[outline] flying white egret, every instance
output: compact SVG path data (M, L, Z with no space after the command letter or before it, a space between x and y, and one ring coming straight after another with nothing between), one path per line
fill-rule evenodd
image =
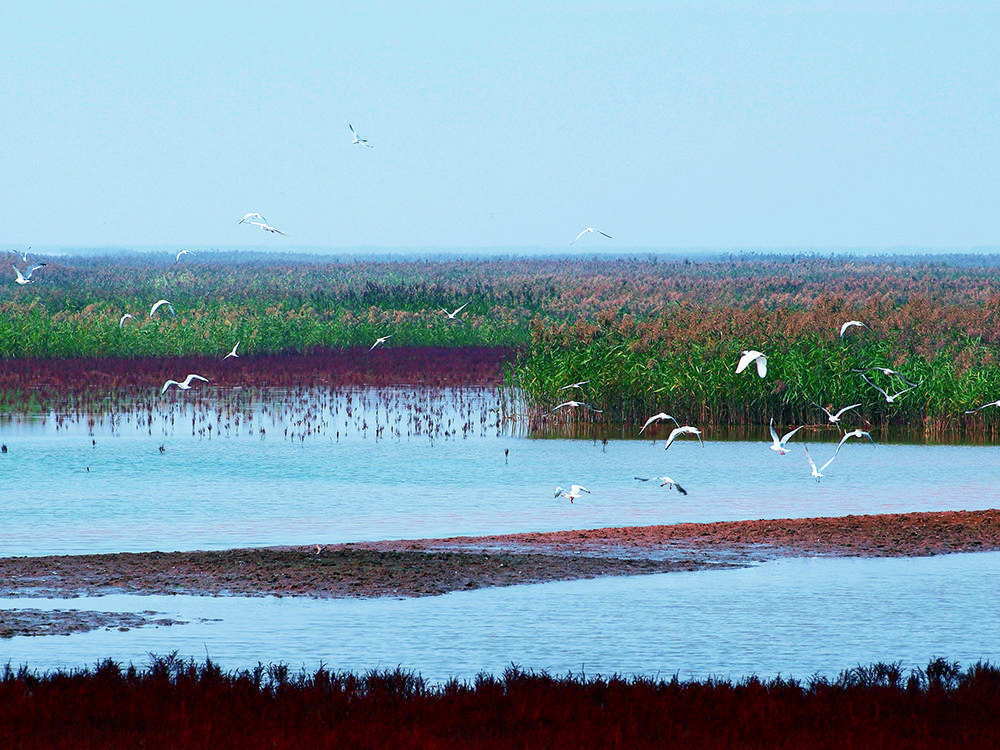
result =
M837 450L835 454L838 453L843 444L850 438L860 438L865 437L871 442L873 446L875 445L873 440L868 432L864 431L859 428L844 434L839 442Z
M669 489L676 489L680 494L687 495L687 491L676 482L669 477L663 476L658 477L653 477L654 480L661 482L660 487L666 486ZM650 478L638 477L636 475L635 479L643 482L650 481Z
M559 404L546 413L550 414L563 407L584 407L594 412L601 413L604 411L596 409L585 403L571 400Z
M803 448L811 467L812 476L819 482L824 475L822 473L836 457L837 453L836 453L821 467L817 469L816 465L810 455L806 446L804 444Z
M582 385L589 383L589 380L580 381L563 386L557 390L564 390L568 389L577 388L582 390Z
M385 343L392 336L391 334L382 337L378 337L372 346L369 351L371 351L379 345Z
M773 423L773 418L771 418L769 428L773 443L769 446L771 450L777 451L779 454L783 455L787 453L786 443L798 430L802 429L803 424L787 433L783 436L779 438L778 434L775 429Z
M974 413L991 406L1000 406L1000 400L995 401L987 403L975 409L971 410L967 410L963 413L970 414Z
M14 254L21 258L22 262L27 263L28 261L28 254L31 249L30 245L23 253L12 249L7 251Z
M741 352L741 356L736 369L737 374L741 373L752 362L756 362L756 367L759 377L765 378L767 370L767 357L761 352L754 350L745 350Z
M352 144L363 145L370 148L374 147L370 144L369 144L367 140L360 137L354 129L350 123L349 128L351 132L353 137Z
M129 313L126 313L120 318L119 325L120 330L123 326L124 322L128 319L134 319L133 315Z
M239 358L237 351L239 344L240 346L240 341L237 341L232 350L227 354L223 358L223 360L227 359L231 357Z
M585 234L595 232L600 234L609 239L613 239L610 235L600 230L596 229L592 227L588 227L581 231L573 241L571 241L570 245L574 244L578 240Z
M165 382L161 390L161 394L165 392L171 385L176 385L179 389L187 390L192 387L192 381L196 379L206 382L210 381L206 378L196 374L188 374L184 381L178 381L170 379Z
M17 284L22 285L32 284L36 282L32 275L34 271L46 265L46 263L39 263L28 268L26 274L23 274L16 266L12 265L16 274L16 278L15 280Z
M818 404L813 404L825 412L828 418L828 421L832 424L836 424L844 413L861 405L860 403L844 407L835 413L831 413L828 409Z
M839 331L839 336L843 338L845 331L854 326L859 326L869 328L866 324L860 321L856 320L850 320L844 323L843 323Z
M852 372L863 373L869 371L879 371L888 376L894 376L899 378L909 385L915 387L920 384L911 381L897 371L886 367L878 366L872 366L862 369L852 368Z
M573 484L568 491L558 486L556 487L554 497L564 497L569 499L572 504L574 499L584 493L591 494L589 490L579 485Z
M455 319L456 317L469 303L467 302L453 311L454 312L448 312L445 308L440 308L441 311L446 314L449 319Z
M194 255L193 251L184 249L178 252L175 259L175 262L179 262L182 256L187 255Z
M285 232L265 222L250 221L249 224L255 226L259 227L263 231L280 234L284 236L287 236Z
M260 214L255 212L251 212L244 215L238 223L242 224L247 222L251 219L255 219L266 224L267 222L265 218Z
M648 418L640 430L640 435L652 422L670 420L674 422L675 426L679 426L679 424L675 418L668 414L661 412Z
M884 396L886 403L892 403L900 396L917 387L918 384L911 386L891 395L870 380L863 374L860 376L870 385L880 392Z
M694 427L686 425L674 428L668 436L664 450L667 450L675 439L681 435L686 434L692 434L696 436L704 448L704 441L701 435L701 431Z
M151 319L159 307L166 305L169 309L171 313L175 315L175 312L170 302L164 299L161 299L152 305L149 315Z

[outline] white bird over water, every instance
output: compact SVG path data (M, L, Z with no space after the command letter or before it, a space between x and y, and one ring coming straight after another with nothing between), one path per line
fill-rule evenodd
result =
M813 404L825 412L830 423L836 424L844 413L861 405L860 403L844 407L835 413L831 413L828 409L818 404Z
M381 344L385 343L392 336L391 334L382 337L378 337L377 339L371 347L369 351L371 351L375 348Z
M237 351L239 344L240 346L240 341L237 341L232 350L227 354L223 358L223 360L227 359L231 357L239 358Z
M164 305L168 307L171 313L175 315L175 312L170 302L164 299L161 299L155 303L151 308L149 315L150 318L152 318L158 308Z
M874 442L869 433L860 429L856 429L845 433L839 442L837 450L835 454L838 453L843 444L850 438L860 438L864 437L868 439L874 447Z
M192 387L192 381L196 379L206 382L210 381L206 378L196 374L189 374L184 381L178 381L170 379L165 382L161 390L161 394L165 392L171 385L176 385L179 389L187 390Z
M811 467L812 476L819 482L824 475L822 473L836 457L837 453L835 452L834 456L829 459L823 466L817 469L816 465L810 455L806 446L803 446L807 458Z
M585 234L590 233L596 233L600 234L609 239L613 239L610 235L600 230L596 229L592 227L588 227L581 231L573 241L571 241L570 245L574 244L578 240Z
M594 412L601 413L604 411L596 409L585 403L571 400L559 404L546 413L550 414L563 407L584 407Z
M802 429L803 424L787 433L783 436L779 438L778 434L774 428L773 421L771 417L769 428L773 443L769 446L771 450L777 451L779 454L783 455L787 453L786 443L798 430Z
M119 325L120 330L122 328L125 321L129 319L134 319L133 315L129 313L126 313L120 318Z
M967 410L963 413L967 414L971 414L979 411L988 407L995 406L1000 407L1000 400L995 401L987 403L975 409L971 410Z
M574 499L584 493L591 494L589 490L574 483L568 491L560 487L556 486L554 497L564 497L569 499L572 504Z
M455 319L456 317L469 303L467 302L453 311L454 312L449 312L444 308L438 308L450 319Z
M767 372L767 357L761 352L754 350L745 350L741 352L741 356L736 369L737 374L741 373L752 362L756 362L756 367L759 377L764 378Z
M354 129L350 123L349 128L351 132L353 137L352 144L364 145L369 148L373 148L372 144L369 144L367 140L360 137Z
M675 426L679 426L679 424L675 418L668 414L661 412L648 418L640 430L640 434L653 422L670 420L674 422Z
M886 403L893 403L898 397L915 388L918 384L913 385L898 392L891 395L870 380L863 374L860 376L870 385L880 392L884 396Z
M34 271L46 265L45 263L40 263L32 266L27 270L26 274L23 274L16 266L12 265L16 274L16 278L15 280L17 284L22 285L32 284L36 282L32 275Z
M852 368L852 372L862 373L869 371L879 371L888 376L895 376L902 380L909 385L915 387L919 384L909 380L897 371L886 367L878 366L873 366L863 369Z
M563 386L557 390L564 390L568 389L577 388L582 390L582 385L589 383L589 380L580 381Z
M663 476L651 478L661 483L660 486L662 487L666 486L669 489L676 489L680 494L687 495L687 491L676 482L669 477ZM635 479L642 482L650 481L650 478L638 477L636 475Z
M664 450L667 450L675 439L681 435L686 434L692 434L696 436L704 448L704 441L701 435L701 431L694 427L686 425L674 428L668 436Z
M842 339L845 333L850 327L857 326L868 328L868 326L862 322L857 320L851 320L842 324L842 325L839 331L839 335Z

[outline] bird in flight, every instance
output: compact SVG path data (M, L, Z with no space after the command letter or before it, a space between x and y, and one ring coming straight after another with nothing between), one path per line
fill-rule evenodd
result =
M819 482L824 475L822 473L836 457L837 453L835 452L834 456L829 459L823 466L817 469L816 465L810 455L806 446L803 446L807 458L811 467L812 476Z
M779 438L773 424L773 418L771 418L769 428L773 443L769 448L783 455L787 452L786 443L797 431L801 429L803 424L787 433L783 436Z
M839 331L839 335L842 339L847 329L848 330L850 327L857 326L864 327L868 328L868 326L862 322L857 320L851 320L842 324L842 325Z
M991 406L1000 406L1000 400L995 401L987 403L975 409L971 410L967 410L963 413L970 414L974 413Z
M603 410L596 409L585 403L571 400L559 404L546 413L550 414L563 407L584 407L594 412L601 413Z
M675 418L665 413L661 412L648 418L640 430L640 434L653 422L670 420L674 422L676 427L680 425Z
M120 319L119 326L120 330L122 328L125 321L129 319L134 319L133 315L129 313L125 313Z
M588 227L579 233L573 241L569 244L572 245L578 240L585 234L595 232L602 235L607 238L613 239L610 235L600 230L596 229L592 227Z
M865 437L875 446L874 442L869 433L860 429L856 429L845 433L839 442L837 450L835 454L838 453L843 444L850 438L860 438Z
M178 252L175 259L175 262L179 262L182 256L187 255L194 255L193 251L184 249Z
M759 377L765 378L767 370L767 357L761 352L754 350L745 350L741 352L741 356L736 369L737 374L741 373L752 362L756 362L756 367Z
M157 309L165 304L169 308L170 312L175 315L175 312L170 302L164 299L161 299L152 306L149 314L149 318L152 318Z
M860 403L844 407L835 413L831 413L828 409L818 404L813 404L822 410L827 414L828 420L830 423L834 424L838 422L844 413L861 405Z
M240 224L247 223L251 225L259 227L262 231L266 231L287 236L286 233L269 224L263 216L256 212L252 212L244 215L238 223Z
M674 428L668 436L664 450L667 450L675 439L681 435L686 434L692 434L698 437L698 438L704 448L704 441L701 435L701 431L694 427L686 425Z
M352 144L363 145L369 148L373 148L373 146L368 143L367 139L361 138L354 129L350 123L349 128L351 132L353 137Z
M852 368L852 372L863 373L869 371L879 371L888 376L896 376L908 385L915 387L919 384L909 380L900 373L899 372L889 368L878 366L873 366L863 369Z
M393 335L389 335L377 338L377 339L371 347L369 351L371 351L379 345L385 343Z
M12 265L16 274L16 278L15 280L17 284L22 285L32 284L36 282L32 275L34 271L46 265L45 263L40 263L30 267L24 275L17 267Z
M161 390L161 394L165 392L171 385L176 385L179 389L187 390L192 387L192 381L196 379L206 382L209 382L207 378L196 374L188 374L184 381L178 381L170 379L165 382Z
M232 350L228 354L223 357L223 360L227 359L231 357L239 358L237 351L238 346L240 345L240 341L237 341Z
M448 312L445 308L440 308L441 311L446 314L449 319L455 319L456 317L469 303L467 302L453 311L454 312Z
M574 484L568 491L558 486L555 490L554 497L564 497L569 499L572 504L574 499L584 493L590 494L590 491L584 487Z
M557 390L563 390L575 388L578 388L582 390L582 385L589 383L588 379L583 381L580 381L567 385L561 387Z
M887 403L892 403L900 396L918 386L919 384L912 385L911 386L891 395L870 380L863 374L860 376L870 385L880 392L884 397Z
M676 489L680 494L687 495L687 491L676 482L669 477L663 476L659 477L652 477L657 481L661 482L660 486L662 487L666 486L669 489ZM650 481L650 478L638 477L636 475L635 479L642 482Z

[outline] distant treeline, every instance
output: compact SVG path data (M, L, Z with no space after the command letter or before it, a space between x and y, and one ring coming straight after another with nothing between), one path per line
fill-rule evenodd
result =
M89 669L40 673L8 665L0 677L0 732L7 750L54 748L264 748L457 748L623 748L843 748L937 750L997 747L1000 743L1000 670L983 662L966 669L941 658L907 674L897 662L847 669L835 680L814 676L804 683L792 678L691 681L574 675L561 678L511 667L500 676L482 674L471 682L452 680L437 687L402 669L353 674L319 670L295 674L284 664L226 673L213 663L185 662L175 656L154 657L149 668L124 667L108 659Z

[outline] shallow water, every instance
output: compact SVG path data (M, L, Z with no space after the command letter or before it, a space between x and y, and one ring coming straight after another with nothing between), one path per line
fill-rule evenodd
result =
M67 600L4 599L2 606L111 611L155 610L190 624L39 638L17 637L0 643L0 662L46 669L91 666L103 656L139 666L148 664L150 653L203 661L207 656L228 670L278 662L313 671L321 664L332 670L410 669L435 682L473 678L480 672L500 673L512 664L557 675L579 672L703 679L710 676L737 679L748 675L808 678L815 673L834 678L842 670L879 661L901 661L905 669L921 668L940 656L969 666L977 661L1000 662L1000 553L972 553L913 559L787 559L744 569L687 572L554 583L456 593L419 599L333 600L167 596L114 596Z
M821 465L836 450L835 432L802 430L783 457L769 450L765 426L757 440L685 440L664 451L662 439L537 439L498 419L498 397L490 390L434 391L381 389L377 391L297 391L245 395L179 394L103 415L57 413L0 419L0 481L10 489L0 509L0 556L159 550L184 550L486 534L707 521L1000 507L1000 447L888 443L847 442L819 484L811 476L802 443ZM831 674L861 663L902 660L917 667L938 656L965 662L996 658L1000 644L996 600L1000 555L982 553L926 559L876 560L785 560L746 570L683 573L466 592L419 600L334 601L116 596L85 600L11 600L3 606L135 611L151 609L192 621L187 625L37 638L20 637L0 643L0 660L42 668L91 664L104 656L146 664L149 652L203 659L206 654L230 667L276 662L357 670L401 665L438 680L501 671L512 662L529 669L660 675ZM555 486L577 483L592 490L572 504L552 497ZM669 475L688 490L687 496L634 477Z

